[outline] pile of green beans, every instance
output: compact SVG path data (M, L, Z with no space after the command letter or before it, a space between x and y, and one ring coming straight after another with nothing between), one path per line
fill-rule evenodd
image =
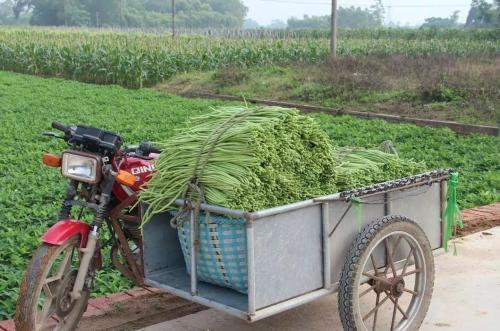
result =
M399 178L413 175L427 171L425 163L411 160L400 159L397 154L393 154L374 149L352 148L341 148L336 151L339 164L336 169L337 177L337 185L340 190L348 190L386 181Z
M148 183L147 188L140 195L140 199L149 205L145 220L154 214L174 209L173 201L178 198L185 198L196 202L200 197L197 190L190 188L189 183L195 183L203 192L202 200L208 203L241 210L252 211L284 204L335 191L335 160L332 145L326 133L319 128L312 118L300 115L297 110L274 107L223 107L191 120L185 129L178 131L174 137L159 146L164 150L156 163L157 171Z

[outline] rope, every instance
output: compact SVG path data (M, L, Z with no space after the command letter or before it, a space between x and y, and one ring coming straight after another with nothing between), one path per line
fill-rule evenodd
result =
M387 203L387 202L391 202L401 200L410 197L418 196L427 192L431 188L429 186L418 192L402 195L396 198L382 199L375 200L370 202L361 200L362 198L356 197L346 200L349 204L344 212L335 226L328 235L329 239L335 232L345 218L350 209L354 206L355 216L355 220L358 226L359 231L361 231L362 221L361 209L361 205L383 205ZM379 192L382 194L383 192Z
M399 158L399 155L395 147L394 146L393 142L391 140L387 140L382 143L383 151L390 154L394 154L395 156Z
M188 187L183 196L185 202L191 193L196 193L197 198L195 204L188 207L187 203L179 209L179 211L170 222L171 226L175 228L180 227L186 220L187 212L194 208L194 217L197 221L200 211L200 207L202 203L205 203L203 188L199 181L202 176L214 150L219 142L222 135L226 133L230 128L246 119L249 115L258 111L263 108L261 107L252 110L244 109L234 114L225 121L214 130L205 141L201 147L193 169L193 174L188 183L187 184ZM210 213L206 212L205 220L207 224L209 223Z

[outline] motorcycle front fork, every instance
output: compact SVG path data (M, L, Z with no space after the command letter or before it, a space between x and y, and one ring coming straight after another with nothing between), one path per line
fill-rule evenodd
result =
M73 300L78 300L81 296L82 291L84 287L92 260L96 255L96 249L101 249L98 246L99 236L98 232L101 226L103 221L107 216L112 189L116 175L112 170L110 165L106 165L103 170L105 176L103 181L101 184L101 193L99 199L99 204L96 211L96 215L94 221L91 225L91 231L89 234L85 248L80 248L80 252L83 252L74 285L70 295Z
M80 248L80 252L83 253L81 258L80 263L74 285L70 295L73 301L80 299L83 288L85 284L89 270L91 262L95 255L96 251L97 244L99 239L98 234L98 226L94 225L91 232L88 237L87 244L85 248Z

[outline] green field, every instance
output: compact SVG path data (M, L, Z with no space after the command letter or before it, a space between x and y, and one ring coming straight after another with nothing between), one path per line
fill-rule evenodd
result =
M316 37L306 33L298 33L296 38L275 38L271 36L260 38L218 38L187 36L181 36L173 40L168 33L153 33L44 28L0 28L0 70L8 70L38 75L62 77L87 82L103 84L117 84L129 87L142 87L161 82L176 74L197 70L212 70L224 65L233 65L241 67L250 67L268 65L285 65L296 62L319 63L325 60L329 55L328 37L319 31ZM340 33L338 49L340 56L345 57L374 55L381 56L394 55L413 56L435 54L444 54L458 56L470 56L476 54L500 54L500 39L494 30L444 30L440 32L400 29L374 29L376 30L346 31Z
M18 283L29 260L33 249L38 246L41 234L55 221L66 183L57 170L46 168L41 164L41 154L46 151L57 152L64 148L64 143L40 136L43 131L50 130L50 123L54 120L69 123L84 123L116 131L122 134L126 142L135 143L143 139L160 140L172 135L174 128L179 128L187 118L196 114L209 112L211 106L221 105L221 102L181 98L147 89L130 90L115 86L99 86L52 78L48 79L0 71L0 136L2 157L0 161L0 211L2 218L0 227L0 319L11 318L17 296ZM425 161L429 167L453 167L461 172L461 183L458 200L463 208L499 201L500 195L496 189L500 188L500 138L476 135L460 137L448 130L417 127L412 125L394 125L383 122L355 119L347 116L333 117L326 115L314 115L336 145L353 145L373 147L388 139L393 141L402 157ZM98 276L96 294L115 292L131 285L116 273L103 270Z

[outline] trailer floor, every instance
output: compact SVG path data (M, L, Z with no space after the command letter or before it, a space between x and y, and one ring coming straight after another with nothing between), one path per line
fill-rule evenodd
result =
M491 229L454 240L459 255L454 257L451 253L436 257L435 261L436 269L436 276L434 293L427 317L421 329L426 330L497 330L500 320L500 227ZM342 330L337 311L337 295L332 295L319 300L255 323L251 324L212 309L207 310L147 327L140 330L147 331L174 330L211 330L215 331L232 330L252 330Z

